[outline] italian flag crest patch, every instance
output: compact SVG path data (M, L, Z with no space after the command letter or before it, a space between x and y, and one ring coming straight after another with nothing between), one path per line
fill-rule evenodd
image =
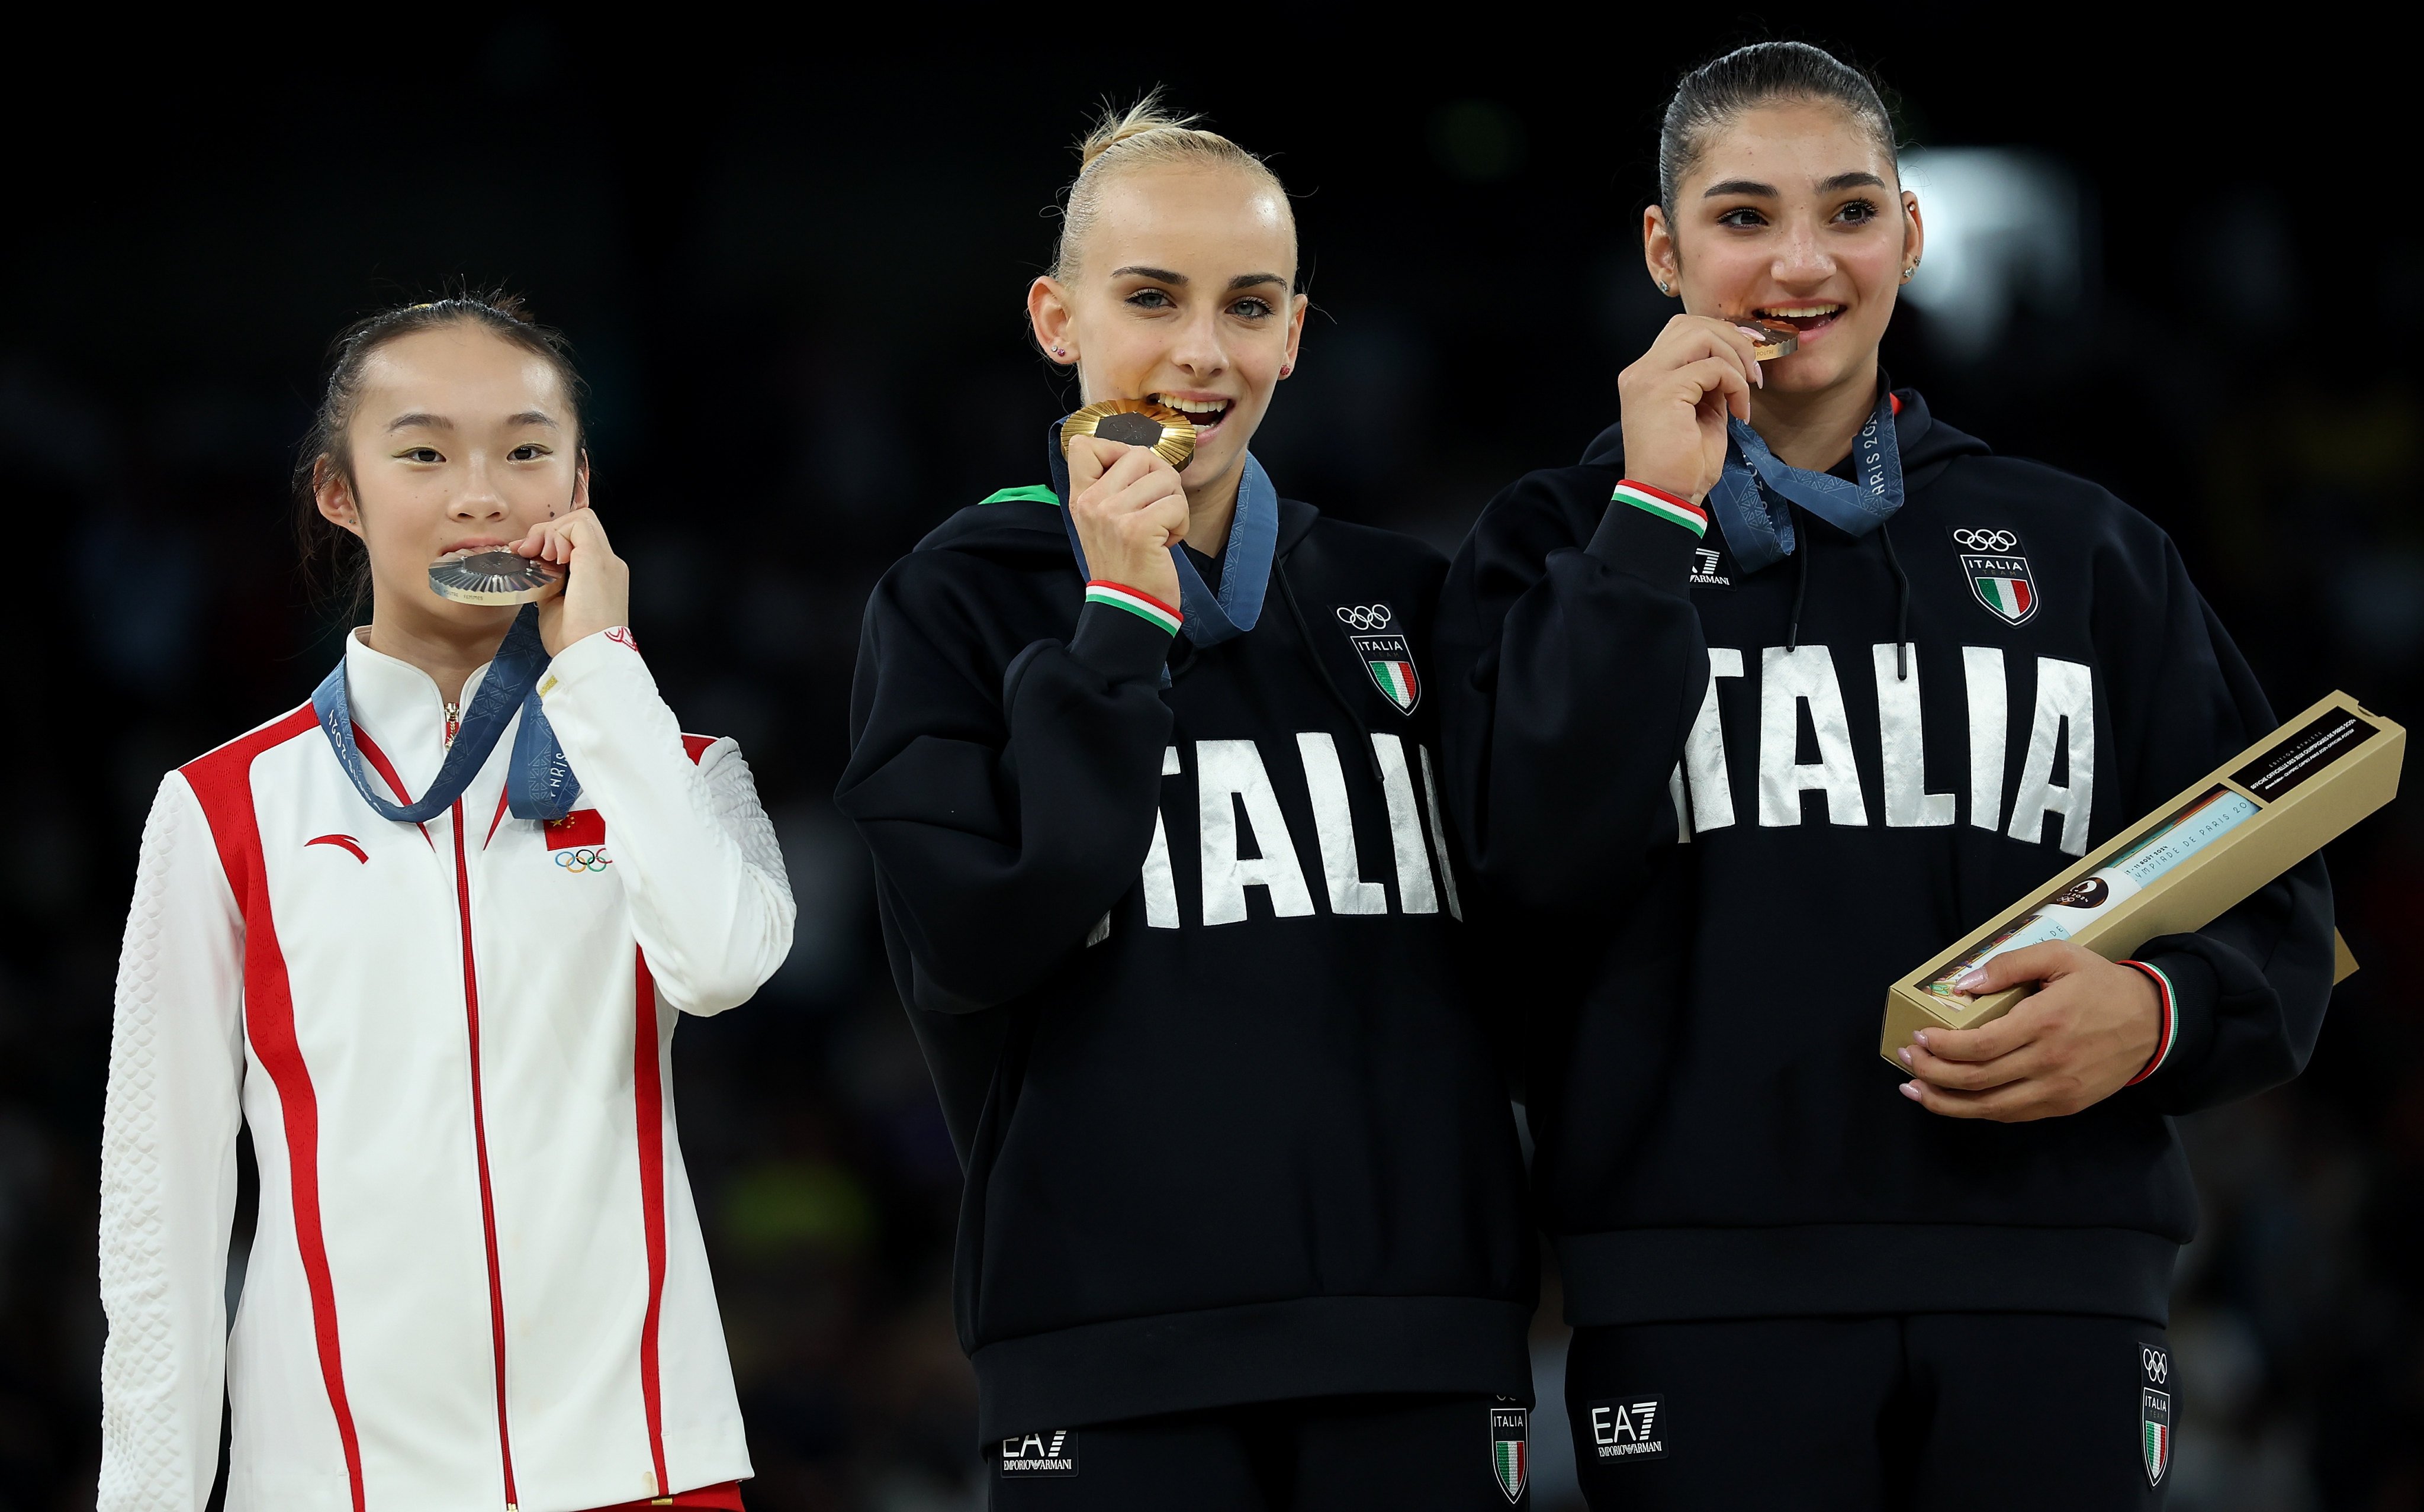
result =
M2171 1398L2169 1393L2144 1388L2142 1415L2143 1458L2150 1487L2160 1486L2168 1465L2172 1441Z
M1497 1483L1510 1504L1521 1501L1528 1480L1527 1445L1527 1409L1490 1408L1492 1471Z
M1406 636L1386 631L1394 617L1387 604L1343 607L1335 610L1340 621L1348 628L1348 638L1379 692L1400 713L1411 714L1421 699L1420 677Z
M1960 529L1952 533L1956 546L1962 549L1959 558L1962 572L1979 604L2011 626L2024 624L2035 613L2039 597L2028 562L2016 533L2001 529Z

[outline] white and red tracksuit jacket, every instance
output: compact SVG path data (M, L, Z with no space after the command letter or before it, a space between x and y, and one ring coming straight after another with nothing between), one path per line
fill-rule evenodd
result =
M354 789L307 705L169 773L148 819L117 989L103 1157L99 1272L107 1314L100 1508L199 1511L215 1480L223 1383L233 1410L228 1512L412 1512L479 1507L568 1512L717 1485L751 1474L706 1253L676 1137L668 1062L678 1011L712 1014L748 999L789 952L794 908L773 832L734 742L683 736L626 630L566 646L540 682L545 711L582 788L572 817L550 825L513 820L504 804L511 729L451 810L420 825L381 820ZM423 672L348 638L345 665L359 747L395 798L418 797L440 768L447 734L446 706ZM240 1122L251 1129L261 1179L258 1223L231 1333L224 1299Z

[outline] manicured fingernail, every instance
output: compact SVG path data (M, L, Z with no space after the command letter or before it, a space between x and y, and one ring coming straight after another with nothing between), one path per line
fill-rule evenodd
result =
M1912 1058L1909 1046L1906 1046L1896 1050L1896 1057L1904 1065L1908 1066L1912 1064Z
M1922 1094L1918 1081L1914 1080L1902 1084L1898 1089L1903 1095L1915 1102L1922 1101Z
M1973 992L1986 984L1987 975L1983 967L1971 971L1957 979L1954 985L1956 989L1965 992Z
M1912 1042L1923 1049L1929 1047L1928 1030L1922 1029L1913 1032Z

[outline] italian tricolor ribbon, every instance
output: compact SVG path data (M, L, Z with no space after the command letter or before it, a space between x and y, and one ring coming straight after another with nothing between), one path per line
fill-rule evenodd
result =
M1686 528L1697 537L1704 537L1709 517L1704 509L1678 497L1647 485L1627 479L1619 482L1613 492L1612 501L1625 503Z
M2154 1075L2167 1060L2177 1038L2177 1014L2175 992L2167 975L2159 968L2145 962L2129 959L2118 963L2140 970L2153 980L2158 989L2160 1020L2158 1044L2145 1067L2125 1085L2135 1085Z
M1087 604L1099 603L1122 610L1144 619L1169 633L1177 634L1184 620L1180 611L1157 599L1119 583L1098 580L1088 582L1085 597Z

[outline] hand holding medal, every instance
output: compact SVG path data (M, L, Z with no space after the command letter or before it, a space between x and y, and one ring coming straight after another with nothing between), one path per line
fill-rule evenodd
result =
M1178 411L1147 401L1110 400L1085 406L1061 422L1061 446L1069 468L1070 511L1091 575L1175 605L1179 598L1178 577L1169 549L1184 540L1189 524L1188 503L1177 471L1193 454L1194 428Z
M583 502L566 514L538 525L520 542L449 553L428 567L430 588L440 597L458 602L486 605L539 604L539 629L549 655L592 633L628 623L629 566L614 551L594 512Z
M1619 383L1626 475L1698 503L1722 474L1729 438L1728 419L1750 420L1750 390L1764 384L1759 362L1789 355L1797 346L1798 335L1786 322L1685 315L1672 316L1646 354L1621 372Z
M565 588L539 602L539 627L544 644L550 656L590 635L629 623L630 569L628 564L614 553L594 509L584 502L564 515L535 526L528 536L509 549L534 569L552 568L564 575Z

